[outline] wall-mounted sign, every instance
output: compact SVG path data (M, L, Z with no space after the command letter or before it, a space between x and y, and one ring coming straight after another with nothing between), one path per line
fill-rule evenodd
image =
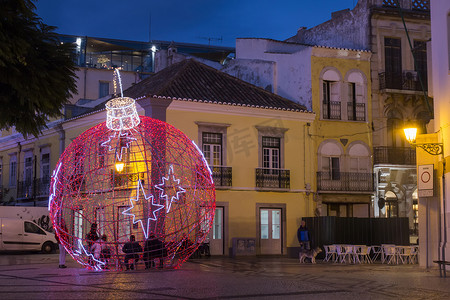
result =
M434 165L432 164L428 164L430 165L419 165L418 168L418 196L421 197L431 197L434 195L433 190L434 186L433 179Z

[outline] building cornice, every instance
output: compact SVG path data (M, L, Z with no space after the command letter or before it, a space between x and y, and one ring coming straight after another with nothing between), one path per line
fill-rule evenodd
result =
M298 111L299 112L270 109L265 109L232 105L228 105L225 107L221 105L206 103L182 101L173 101L167 110L175 110L193 112L217 114L250 117L273 118L281 118L287 120L310 122L313 122L316 116L314 112Z

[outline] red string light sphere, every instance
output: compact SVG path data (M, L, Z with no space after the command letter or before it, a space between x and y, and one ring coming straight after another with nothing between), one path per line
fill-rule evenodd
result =
M179 130L167 123L144 116L133 116L133 126L119 127L107 126L107 122L98 125L86 131L73 141L60 157L52 177L49 202L50 215L56 232L61 243L72 257L87 268L98 270L123 270L128 267L141 266L151 267L178 268L207 238L213 220L215 208L215 190L210 170L201 152L192 140ZM133 235L136 242L128 243Z

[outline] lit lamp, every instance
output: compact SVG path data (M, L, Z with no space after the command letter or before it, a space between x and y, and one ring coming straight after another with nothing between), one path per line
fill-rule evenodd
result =
M443 205L442 209L444 213L443 214L443 241L441 249L442 252L441 257L442 262L446 261L445 260L445 251L447 240L446 209L446 202L445 189L446 191L445 182L445 160L443 148L443 143L416 143L417 128L412 127L404 129L405 136L409 143L414 147L418 147L424 150L428 153L432 155L442 155L443 170L442 175L442 191ZM440 275L442 271L445 278L446 276L446 266L440 262L439 267ZM440 231L441 229L441 225L439 221Z
M120 161L117 161L115 164L115 168L118 173L119 171L119 173L123 171L125 163L124 165L124 162Z
M405 128L404 131L406 139L410 144L415 144L417 132L417 128L412 127L410 128Z
M417 130L418 129L414 127L410 127L404 129L405 136L407 141L414 147L418 147L424 150L428 153L432 155L438 155L443 154L443 143L416 143Z

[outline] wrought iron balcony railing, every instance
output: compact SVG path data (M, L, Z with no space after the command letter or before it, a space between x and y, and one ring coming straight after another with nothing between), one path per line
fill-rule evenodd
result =
M50 178L39 178L33 180L19 181L17 189L17 199L31 199L43 197L49 197Z
M348 102L347 104L347 108L348 120L357 121L366 121L365 110L365 103L356 103Z
M383 72L379 74L379 81L381 90L387 89L408 90L417 91L421 91L422 89L421 85L416 73L405 72L403 73L393 73ZM427 78L423 78L422 82L426 91L428 87L427 84Z
M256 188L269 188L286 189L290 189L290 170L280 169L258 168L256 170Z
M416 165L416 152L414 148L408 147L374 147L374 164L387 164L410 165Z
M327 119L340 120L341 118L341 102L339 101L332 101L328 102L324 102L322 106L323 110L323 119Z
M320 191L329 191L352 192L374 192L374 173L341 172L334 173L326 172L317 172L317 189Z
M421 11L429 11L430 9L430 0L410 0L408 1L404 1L402 5L403 10L404 9L409 9ZM399 4L398 0L382 0L382 5L385 7L398 8Z
M231 187L232 185L232 167L222 166L211 166L212 175L214 183L216 187Z

